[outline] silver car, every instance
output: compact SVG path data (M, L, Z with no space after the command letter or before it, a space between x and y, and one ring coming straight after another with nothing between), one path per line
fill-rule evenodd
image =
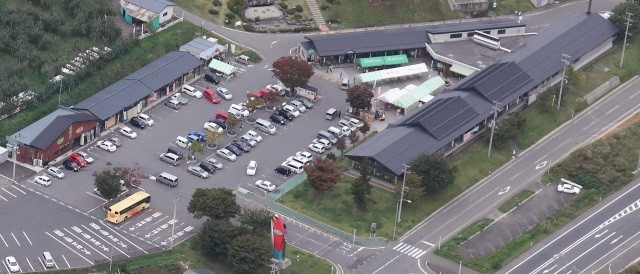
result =
M229 150L225 148L215 151L217 152L215 153L219 156L232 162L236 160L236 155Z
M203 179L209 177L209 173L200 167L198 166L189 166L188 168L188 172L191 174L195 175Z
M54 177L58 179L63 179L65 176L64 172L59 168L57 167L50 167L47 169L47 173Z

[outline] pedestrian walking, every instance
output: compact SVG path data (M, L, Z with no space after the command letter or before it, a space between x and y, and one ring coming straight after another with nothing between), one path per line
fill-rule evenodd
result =
M341 118L341 111L338 111L338 118Z

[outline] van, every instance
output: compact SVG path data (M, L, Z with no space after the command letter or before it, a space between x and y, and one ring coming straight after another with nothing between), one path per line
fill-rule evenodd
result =
M180 158L178 155L171 153L163 153L160 155L160 159L174 166L176 166L180 164Z
M42 256L43 262L45 266L45 267L49 268L54 267L54 261L50 253L48 252L43 252Z
M182 136L177 136L176 141L176 145L183 148L188 148L189 144L190 143L188 139Z
M326 131L322 130L318 132L317 138L324 139L325 139L331 142L331 143L335 145L337 142L337 138L332 134Z
M151 117L146 114L142 113L140 113L139 112L138 117L146 123L149 127L154 125L154 121L151 118Z
M349 87L349 79L347 78L342 78L341 85L341 89L343 90L347 90Z
M241 56L237 56L235 59L236 62L246 65L248 65L250 64L249 57L244 55L239 55Z
M352 132L357 130L357 127L353 124L348 121L349 120L341 119L338 123L340 127L348 127L351 132L352 130Z
M299 174L303 172L304 170L304 164L301 163L297 161L288 161L284 163L283 164L283 165L289 168L297 174Z
M164 184L171 187L176 187L178 184L178 178L175 176L171 174L164 172L163 172L156 177L156 181L160 183Z
M338 116L338 111L336 109L332 108L330 108L325 114L325 118L328 120L332 120Z
M344 136L344 134L341 129L333 126L330 126L327 131L332 134L337 138Z
M199 91L194 87L184 84L186 85L183 85L181 90L186 94L193 97L197 98L201 98L202 96L202 92Z
M214 73L208 72L206 72L204 77L205 81L212 83L216 85L220 83L221 79L222 78L218 75Z
M266 120L262 119L257 119L255 124L257 128L261 131L270 135L272 135L276 134L277 130L273 124Z

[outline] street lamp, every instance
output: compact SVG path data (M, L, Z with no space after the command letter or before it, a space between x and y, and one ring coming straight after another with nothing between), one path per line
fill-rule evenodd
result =
M174 245L174 234L176 219L176 209L177 203L178 198L175 198L173 202L174 204L174 209L172 223L171 240L171 245L170 249L172 249Z

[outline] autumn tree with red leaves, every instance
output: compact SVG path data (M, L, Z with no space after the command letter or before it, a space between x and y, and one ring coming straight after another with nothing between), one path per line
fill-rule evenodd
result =
M314 74L313 67L305 61L301 59L290 56L284 56L277 59L272 65L275 76L288 88L287 95L289 97L291 97L294 88L307 84L309 80Z
M307 173L308 181L314 188L321 190L326 190L336 185L341 179L341 173L336 164L332 161L328 159L320 157L315 157L310 164L304 167L304 169Z

